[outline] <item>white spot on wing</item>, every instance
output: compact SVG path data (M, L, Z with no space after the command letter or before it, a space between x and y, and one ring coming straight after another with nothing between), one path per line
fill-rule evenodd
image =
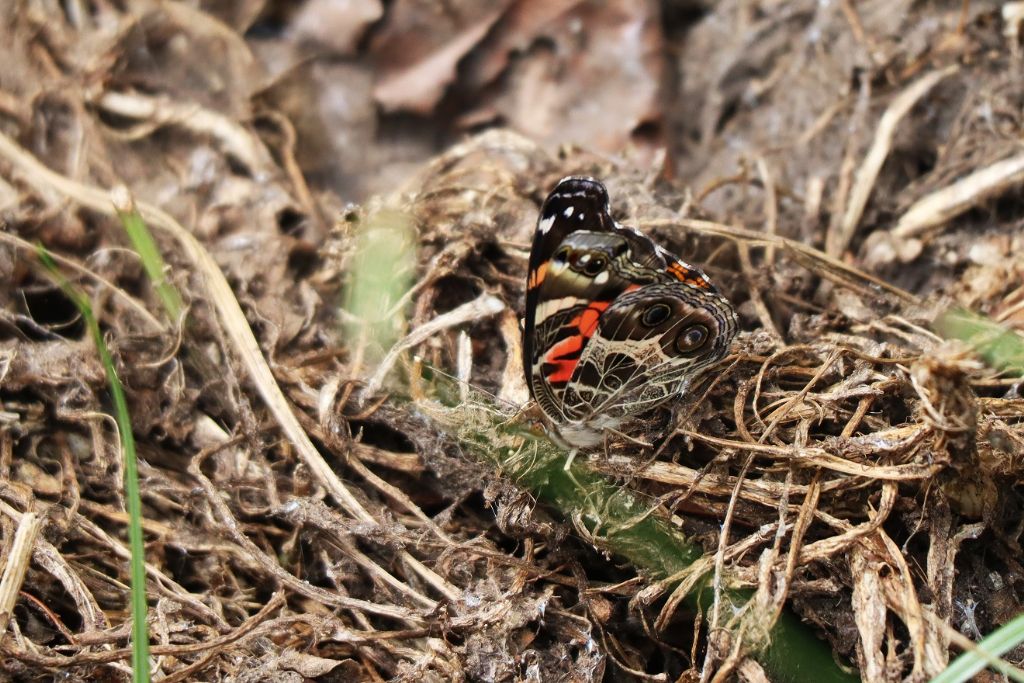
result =
M596 276L594 277L593 281L595 284L602 285L606 283L609 278L609 274L607 270L601 272Z
M538 231L542 234L547 234L550 230L553 225L556 216L550 216L540 221L538 225Z
M538 325L547 318L563 310L568 309L581 304L586 304L583 300L576 297L569 296L561 298L549 300L541 302L536 308L535 313L534 324Z
M574 210L574 206L569 206L564 210L563 214L566 218L570 218L573 214Z

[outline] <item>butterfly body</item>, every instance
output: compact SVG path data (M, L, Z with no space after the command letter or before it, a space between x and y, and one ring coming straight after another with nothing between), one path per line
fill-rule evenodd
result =
M523 364L530 392L559 437L571 447L588 448L600 443L606 430L619 428L625 421L649 411L686 391L693 377L726 354L737 328L735 311L702 271L680 260L635 229L620 225L611 218L607 192L601 182L585 177L568 177L559 182L542 206L530 254L523 343Z

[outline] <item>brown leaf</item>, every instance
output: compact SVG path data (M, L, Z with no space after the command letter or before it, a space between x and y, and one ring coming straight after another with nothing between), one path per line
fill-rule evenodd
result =
M550 143L581 143L607 151L620 150L643 124L653 124L656 134L661 117L659 95L664 69L663 46L657 6L652 2L634 3L623 0L543 2L539 0L523 0L510 10L493 32L494 39L480 49L466 65L466 86L482 89L503 76L503 86L494 90L494 96L484 99L480 108L495 110L517 131Z
M424 114L430 112L456 77L456 67L461 59L480 42L504 11L506 4L498 3L482 13L478 10L467 16L456 19L455 24L446 31L443 20L429 14L429 9L412 0L398 3L391 11L386 32L374 47L373 51L380 61L379 68L381 79L374 90L374 97L387 111L406 110Z
M329 673L343 662L340 660L336 660L319 657L305 653L290 650L283 653L277 662L280 668L294 671L308 678L316 678Z
M383 9L379 0L309 0L295 17L293 27L297 38L302 42L308 41L321 46L331 53L338 55L355 55L360 40L370 25L380 19L383 13Z

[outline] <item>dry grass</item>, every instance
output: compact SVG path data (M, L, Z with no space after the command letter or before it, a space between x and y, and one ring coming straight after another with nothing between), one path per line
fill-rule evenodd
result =
M433 159L394 193L354 208L308 184L295 154L296 132L280 111L252 113L229 86L223 103L189 80L204 72L130 71L134 41L185 35L200 64L223 64L222 83L239 83L251 56L242 36L201 12L173 4L142 18L107 7L119 22L73 26L37 8L4 24L14 85L0 83L0 261L3 333L0 342L0 618L10 620L0 642L4 674L24 680L122 678L128 665L126 524L116 443L101 366L73 313L34 268L32 243L42 240L91 298L129 394L140 449L154 669L165 680L259 680L286 675L354 680L599 679L609 670L643 680L757 678L763 674L725 628L735 616L717 604L704 625L683 607L681 585L709 570L718 585L753 589L752 613L772 615L790 605L870 680L923 680L944 668L951 651L1020 612L1020 476L1024 447L1024 406L1018 378L1003 376L929 329L936 313L956 299L1019 331L1024 322L1024 261L1012 191L1021 176L1005 139L1020 119L997 65L955 58L1010 50L982 19L956 29L925 56L900 53L866 9L840 2L842 31L874 73L813 111L791 112L782 86L818 98L804 54L779 60L728 113L726 74L743 74L751 44L724 44L713 52L723 94L698 118L704 136L691 158L708 166L693 192L616 159L570 147L553 153L518 135L495 130L466 140ZM580 523L543 506L463 446L465 433L496 439L492 420L524 419L519 330L528 245L539 202L557 179L572 172L605 179L617 214L704 267L740 310L743 331L729 356L680 403L630 433L652 446L619 440L586 459L704 547L705 555L687 575L654 580L601 550ZM413 286L392 306L408 315L399 340L374 363L341 303L352 274L356 228L382 210L399 212L415 226L418 245ZM161 322L157 297L121 233L109 190L127 180L185 299L185 320ZM741 164L726 152L739 124L756 131L765 111L786 125ZM766 44L784 45L786 18L741 17ZM475 387L438 399L438 368ZM840 56L817 55L820 72L841 83ZM942 109L950 90L965 93L959 109ZM154 82L175 97L142 94Z

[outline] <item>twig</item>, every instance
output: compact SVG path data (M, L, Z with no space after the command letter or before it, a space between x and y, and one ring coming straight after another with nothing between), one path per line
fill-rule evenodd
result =
M499 299L490 294L484 293L475 299L438 316L415 329L393 346L382 360L374 374L368 382L364 392L365 397L373 396L379 389L385 377L389 373L402 352L423 342L438 332L476 320L492 316L504 310L505 304Z
M775 324L765 302L755 276L755 272L750 255L750 248L748 243L738 241L737 246L741 266L748 283L748 291L753 305L763 328L777 341L782 342L783 338Z
M710 611L708 627L710 640L708 653L704 660L700 679L702 683L709 681L719 667L718 650L723 641L723 632L718 628L724 603L729 605L731 611L735 606L730 600L723 600L725 573L725 553L737 503L740 499L739 492L755 457L752 452L746 458L738 474L721 527L717 548L714 558L714 569L712 585L714 599Z
M696 233L717 236L736 241L747 241L751 246L773 244L783 247L796 258L804 262L805 268L809 262L818 266L815 272L844 286L855 288L857 281L864 283L876 296L883 292L890 294L902 304L920 305L921 300L913 294L862 271L805 244L779 236L772 236L738 227L710 221L680 218L643 221L643 227L681 227Z
M839 256L831 245L836 242L838 233L849 202L849 195L853 180L855 162L854 157L859 148L871 99L871 78L863 73L859 79L859 88L846 133L842 160L839 167L837 187L832 196L830 216L825 237L825 251L832 256Z
M8 556L6 560L0 585L0 643L4 639L9 621L28 569L35 541L45 519L32 512L27 512L22 515Z
M207 135L220 142L225 151L244 165L253 174L265 173L273 164L270 155L260 140L248 130L222 114L193 102L178 102L165 96L148 96L137 93L123 93L108 91L93 99L93 103L106 111L126 118L146 121L151 131L167 125L176 125L201 135Z
M918 200L901 216L891 233L894 238L907 239L944 223L968 210L1024 181L1024 154L1020 154L975 171L963 178Z
M888 155L893 143L898 125L920 99L929 93L936 85L949 76L957 72L958 67L954 65L941 70L932 72L914 82L891 103L881 118L872 145L857 172L848 203L838 231L828 243L826 247L827 253L832 256L839 256L846 250L862 217L866 205L883 164Z
M764 232L769 235L777 235L778 211L777 194L772 174L764 157L760 156L755 161L764 191L764 205L765 219ZM774 266L775 256L775 245L767 245L765 252L765 260L769 267Z
M833 455L819 447L778 446L751 443L716 437L689 430L678 430L679 434L685 435L714 445L750 451L791 460L795 463L805 462L807 466L819 466L823 468L847 474L885 480L901 481L927 479L943 469L942 464L871 465L858 463Z

